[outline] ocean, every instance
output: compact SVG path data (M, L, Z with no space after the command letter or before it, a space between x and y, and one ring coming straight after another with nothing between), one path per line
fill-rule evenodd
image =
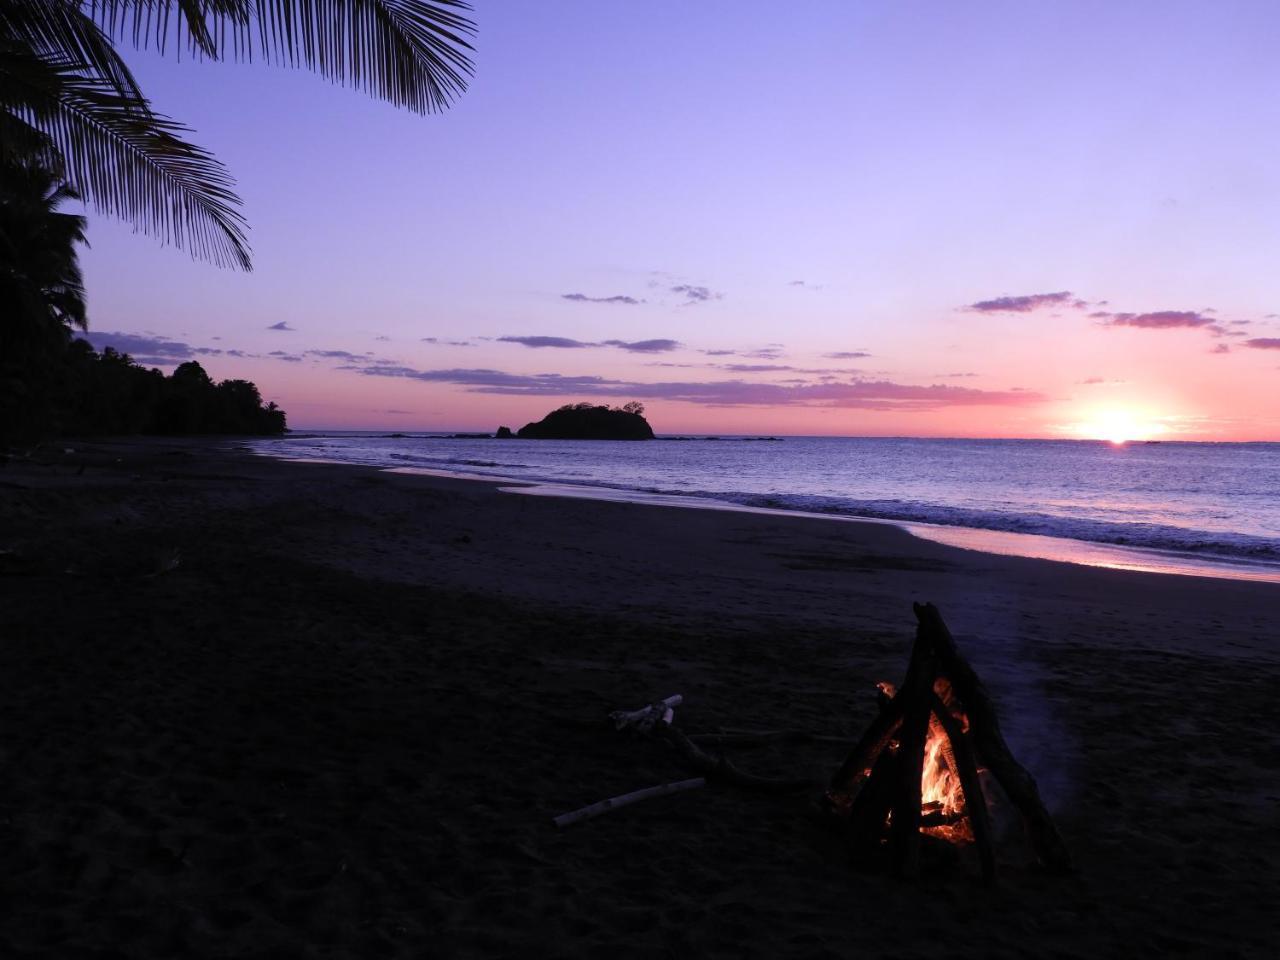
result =
M335 432L253 441L256 453L289 459L320 460L506 480L537 485L523 492L669 503L678 505L790 512L893 522L929 539L987 551L1165 572L1280 581L1280 443L1127 443L1076 441L792 437L780 438L712 437L666 438L645 442L455 439L437 434L382 434Z

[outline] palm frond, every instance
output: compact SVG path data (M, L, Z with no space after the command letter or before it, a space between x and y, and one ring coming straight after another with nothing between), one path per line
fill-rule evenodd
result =
M211 154L186 140L187 128L150 110L145 100L126 96L82 62L52 55L39 56L20 46L0 43L0 110L10 113L10 120L28 124L46 136L51 163L98 209L133 222L137 228L219 264L251 269L246 230L229 173Z
M78 258L78 247L87 243L85 236L86 217L58 210L64 201L78 199L78 195L52 171L30 158L16 162L0 160L0 293L6 296L7 316L2 320L6 345L46 338L53 327L73 326L83 330L88 327L83 277Z
M81 5L88 10L86 14L114 38L131 41L134 46L144 48L153 46L161 52L165 52L172 38L186 45L194 55L218 59L220 44L213 32L210 16L215 17L219 23L234 23L242 29L248 23L249 11L245 0L83 0Z
M253 59L315 71L336 83L354 87L398 106L422 113L444 110L464 91L473 69L469 53L476 25L464 14L471 8L464 0L89 0L89 13L109 35L142 46L153 44L164 50L167 37L181 33L193 52L214 58Z
M3 0L0 4L0 37L12 44L24 44L37 54L57 55L83 63L97 75L107 81L123 96L146 103L131 72L116 50L113 41L85 11L77 0Z

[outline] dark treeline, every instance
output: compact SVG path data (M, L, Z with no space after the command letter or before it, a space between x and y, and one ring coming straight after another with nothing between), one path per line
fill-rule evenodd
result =
M196 361L185 362L167 376L157 369L149 369L109 347L98 353L83 339L70 340L56 361L27 365L25 370L15 371L0 388L6 395L0 399L0 442L28 443L43 437L139 434L189 435L194 434L233 434L276 435L286 431L286 414L273 403L263 403L257 387L250 381L229 379L216 383Z
M18 162L0 152L0 448L27 446L50 437L119 434L281 434L286 428L285 414L272 403L264 405L255 384L244 380L213 381L197 362L182 363L170 376L135 363L130 357L109 348L100 353L73 332L88 329L87 308L77 249L84 240L84 217L59 211L60 205L77 194L50 171L33 162Z

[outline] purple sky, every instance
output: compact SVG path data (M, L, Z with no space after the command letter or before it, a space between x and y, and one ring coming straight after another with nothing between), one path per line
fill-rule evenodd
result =
M1118 434L1280 439L1280 269L1280 58L1275 57L1280 7L1273 3L945 3L555 2L478 1L477 75L470 91L445 115L414 117L302 72L131 56L158 108L189 123L236 175L252 228L255 273L220 272L102 218L92 221L86 265L93 331L157 362L197 356L215 377L249 376L287 409L294 427L490 428L533 420L560 401L644 399L658 431L1065 436Z

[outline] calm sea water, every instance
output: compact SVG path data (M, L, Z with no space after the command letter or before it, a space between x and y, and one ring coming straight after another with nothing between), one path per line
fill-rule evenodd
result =
M335 433L255 442L255 450L267 455L459 473L575 487L581 495L692 499L740 506L897 521L938 540L997 551L1105 562L1107 557L1120 558L1114 565L1201 572L1280 578L1280 444L1133 443L1121 446L1101 442L908 439L904 438L662 439L650 442L467 440L428 435L380 436ZM1036 549L1037 537L1070 544L1108 545L1102 552ZM1152 551L1159 553L1162 563L1122 562ZM1005 536L975 536L976 530Z

